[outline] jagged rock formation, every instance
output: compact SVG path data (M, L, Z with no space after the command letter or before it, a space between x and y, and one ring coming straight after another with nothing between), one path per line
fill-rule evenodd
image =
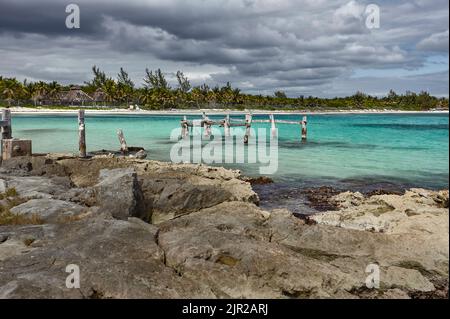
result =
M367 198L359 194L340 194L333 199L341 210L317 215L311 218L316 224L306 223L285 210L264 211L257 207L258 197L237 171L188 164L178 165L148 161L102 157L86 160L59 155L18 158L4 163L0 171L0 185L4 194L0 202L3 215L13 219L0 227L0 298L219 298L408 298L445 297L448 293L448 192L433 192L422 190L412 190L404 195L380 195ZM65 285L68 264L79 264L81 272L81 289L68 289ZM380 289L366 289L366 269L369 264L378 264L380 268Z

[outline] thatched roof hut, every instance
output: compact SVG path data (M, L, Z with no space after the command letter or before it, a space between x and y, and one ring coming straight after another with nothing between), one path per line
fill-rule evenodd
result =
M105 102L106 100L106 95L102 89L98 88L94 93L92 96L94 102Z
M35 104L41 104L46 101L50 100L47 96L47 95L41 93L37 93L32 95L31 99L34 103Z
M86 102L93 102L93 98L83 91L82 92L81 87L77 86L72 86L69 91L67 91L60 93L59 98L60 99L62 103L77 104L81 103L82 104Z

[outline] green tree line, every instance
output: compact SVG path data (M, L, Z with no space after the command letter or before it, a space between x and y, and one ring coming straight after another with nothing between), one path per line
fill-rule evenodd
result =
M194 87L182 71L176 73L177 84L172 88L161 70L145 70L145 75L142 81L142 86L137 87L125 70L121 68L116 78L109 77L95 65L92 69L93 79L80 86L81 90L93 97L100 92L102 104L114 107L127 107L131 104L138 104L144 109L156 110L165 109L185 109L208 108L287 110L316 109L333 109L337 110L354 109L388 109L411 110L428 110L437 108L448 109L448 98L440 98L432 96L425 90L419 93L409 92L398 94L392 90L384 97L373 96L359 92L347 97L323 98L301 95L295 98L289 97L282 91L277 91L272 95L257 95L245 94L238 88L233 88L230 82L223 86L210 87L206 84ZM18 106L25 106L60 105L60 93L69 90L71 86L64 86L55 81L51 82L32 82L25 80L21 82L14 78L5 78L0 75L0 103L3 107Z

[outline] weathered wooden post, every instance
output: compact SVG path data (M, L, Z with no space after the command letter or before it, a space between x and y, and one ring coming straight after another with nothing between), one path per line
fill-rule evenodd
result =
M302 141L306 141L307 139L307 116L304 116L302 121L301 122L301 131Z
M79 110L78 113L79 136L79 155L82 159L86 157L86 145L85 126L85 111L83 110Z
M246 129L244 137L244 144L248 144L251 131L252 116L249 112L246 116L245 123Z
M3 109L2 112L1 131L2 135L2 139L11 139L12 137L11 117L11 111L8 109Z
M211 131L211 125L210 120L206 115L204 111L203 113L203 122L204 132L204 136L208 137L210 136L212 132Z
M226 137L229 137L231 135L230 130L230 116L228 113L227 115L224 122L224 132Z
M121 145L121 151L123 154L127 154L129 150L125 139L123 131L120 129L118 129L117 133L120 145Z
M185 138L189 136L189 123L186 116L184 116L182 121L181 122L181 138Z
M3 109L1 115L0 125L1 131L1 156L2 160L6 160L10 159L14 157L23 156L32 156L32 140L14 139L12 137L11 110L7 109Z
M274 117L274 115L272 114L270 114L271 128L271 133L272 137L276 137L277 133L276 127L276 123Z

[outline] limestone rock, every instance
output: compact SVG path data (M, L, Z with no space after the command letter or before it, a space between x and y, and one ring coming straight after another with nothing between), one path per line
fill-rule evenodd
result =
M45 245L19 255L10 257L0 263L0 298L170 298L210 298L214 295L208 288L184 278L180 278L173 270L164 265L164 253L156 243L157 228L135 219L124 221L93 218L69 224L58 224L53 239ZM81 281L79 289L67 289L66 284L66 269L68 265L79 265Z
M26 245L24 241L21 241L13 239L4 239L6 240L0 242L0 262L9 258L29 252L31 249Z
M83 159L47 156L40 158L27 158L7 163L0 176L8 186L13 183L27 202L12 208L18 213L36 213L35 207L47 222L43 225L0 225L0 298L398 298L440 298L448 296L448 201L448 193L414 189L402 195L377 195L366 198L360 194L347 193L334 196L340 210L310 217L315 223L304 222L287 210L264 211L257 207L258 198L248 183L244 182L239 172L199 165L174 164L123 158L103 158ZM81 289L66 289L66 267L70 264L79 265L81 273ZM381 289L369 289L365 286L367 265L379 264ZM151 219L159 224L151 225L142 221ZM58 219L66 215L68 219L62 222ZM81 214L82 218L73 218L73 214Z
M59 195L63 194L68 191L71 186L70 180L66 177L52 177L52 178L37 176L26 176L22 177L16 176L13 178L8 180L8 188L14 188L17 192L21 198L30 199L51 198L55 195Z
M5 193L7 189L7 185L5 180L4 179L0 179L0 194Z
M44 198L39 199L33 199L12 208L11 207L11 212L15 214L22 215L29 217L33 215L37 215L41 220L47 223L54 222L63 222L68 218L76 216L86 212L86 207L81 206L77 204L71 202L59 200Z
M142 202L142 193L137 178L137 174L132 168L128 169L104 169L100 171L98 184L94 186L94 191L98 205L105 211L109 213L115 218L125 220L133 216L141 217L141 214L144 214L142 207L140 206Z
M448 209L444 208L446 200L448 202L448 192L446 197L444 192L435 192L416 189L412 189L403 195L376 195L366 199L360 197L360 194L347 193L336 196L336 200L342 202L342 198L347 199L343 202L347 203L349 198L359 198L350 205L347 204L343 205L341 210L321 213L310 218L319 223L346 228L353 229L374 231L388 233L406 233L411 232L411 220L416 228L420 225L422 232L431 231L432 233L441 232L448 232ZM434 228L435 224L438 228Z

